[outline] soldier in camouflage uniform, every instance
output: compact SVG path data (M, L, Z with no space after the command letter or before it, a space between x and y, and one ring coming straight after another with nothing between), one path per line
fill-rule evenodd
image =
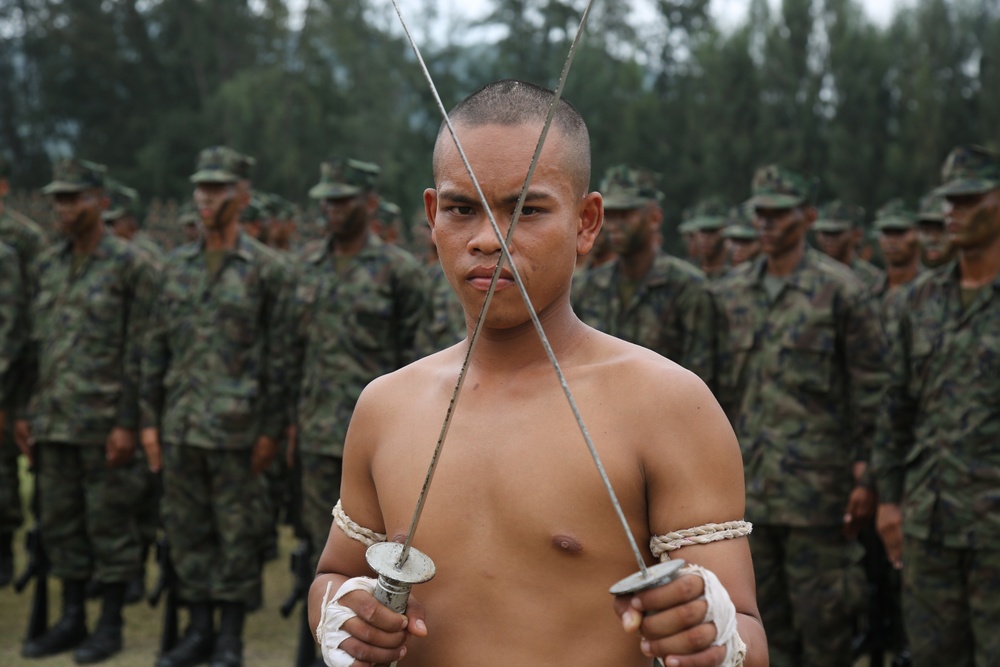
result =
M945 201L943 197L931 192L921 198L917 215L917 226L921 249L921 261L925 268L935 268L951 261L954 257L954 252L947 242L944 220L944 209Z
M132 243L132 245L144 253L149 261L157 267L161 264L164 254L162 248L146 234L140 230L139 215L140 215L139 196L137 191L116 181L109 181L107 189L111 203L109 208L103 212L103 219L116 236Z
M10 164L0 156L0 242L7 244L17 254L17 263L21 272L20 281L23 286L25 300L29 298L33 288L28 271L34 260L46 243L45 233L34 221L6 207L6 198L9 192ZM14 446L0 446L0 587L9 583L13 572L13 560L12 543L13 535L23 522L23 516L18 469L18 450ZM22 346L16 357L8 361L11 365L9 379L12 391L16 392L31 380L24 376L30 347ZM14 438L12 428L16 416L8 409L7 424L0 430L3 434L3 441L10 445ZM11 402L17 402L12 395Z
M606 225L617 257L613 261L587 272L574 291L573 307L580 319L597 329L652 350L694 372L712 387L715 379L715 307L704 274L686 262L662 252L657 241L663 214L660 204L661 195L655 173L622 165L609 170L602 184Z
M42 539L51 563L51 574L63 581L62 618L41 637L24 642L22 655L34 658L56 654L77 647L74 658L80 664L100 662L121 650L125 586L139 574L141 543L134 507L144 481L143 467L134 456L138 423L139 334L152 290L153 273L141 254L106 230L100 215L109 203L104 187L105 167L82 160L68 159L56 164L54 180L41 191L52 196L65 239L39 254L31 270L37 281L30 310L31 337L37 347L38 378L25 413L18 416L17 442L28 457L37 455L42 462L38 476L40 496ZM85 584L92 576L103 588L102 612L94 632L88 638L84 606Z
M202 233L201 221L192 204L186 203L179 208L177 223L181 228L182 232L183 243L188 244L197 242L201 238Z
M731 266L737 266L742 263L755 260L761 254L761 248L759 234L752 224L752 216L747 215L745 207L741 206L732 208L729 212L730 223L722 233L726 241L727 252Z
M890 375L872 458L879 494L878 527L890 559L903 573L904 618L915 667L942 665L961 667L995 665L1000 654L1000 496L1000 253L1000 154L977 146L960 146L952 151L943 166L943 186L936 191L945 198L949 242L957 250L957 261L921 275L906 293L898 329L890 347Z
M898 318L898 310L901 306L903 292L900 288L912 282L922 270L920 259L920 243L917 230L916 214L908 209L902 200L894 199L883 206L877 211L874 225L879 234L879 245L886 262L887 270L882 279L873 289L873 295L880 300L882 319L888 336L892 336L892 331Z
M329 227L328 236L312 244L302 257L293 308L294 334L293 422L297 431L296 444L301 465L303 496L302 520L312 540L314 566L330 531L332 509L339 498L343 448L347 428L359 395L368 383L415 360L414 337L426 312L427 285L419 263L406 251L384 242L369 228L378 206L376 186L380 171L376 165L356 160L336 158L321 165L321 180L308 194L320 202L321 211Z
M805 665L851 665L852 605L861 595L860 549L855 540L859 526L874 510L874 495L865 475L884 372L881 363L883 340L873 302L864 286L847 268L806 245L806 232L817 215L812 200L814 186L810 178L777 165L759 168L754 177L752 204L765 256L738 266L716 286L727 329L723 342L721 402L733 422L743 454L747 489L746 518L755 525L751 543L761 618L767 630L771 664L777 667Z
M729 208L718 198L709 198L698 203L684 215L684 224L693 231L700 261L700 268L710 282L721 278L730 268L724 235L724 231L729 225Z
M870 289L874 289L884 278L884 273L872 264L858 256L857 249L865 233L863 224L865 213L863 208L847 205L837 199L826 204L819 209L817 221L813 225L818 247L823 253L848 266L862 281Z
M19 487L12 481L17 475L17 449L12 441L12 434L8 432L8 419L13 420L14 392L16 380L16 361L22 357L24 349L24 336L27 325L25 314L26 294L19 257L14 249L0 241L0 449L10 468L0 480L0 493L7 494L16 493ZM0 586L9 585L13 575L13 561L12 544L13 526L6 526L0 534ZM4 498L8 502L14 502L14 508L19 509L20 498Z
M270 249L240 231L239 215L251 198L250 174L253 159L220 145L201 151L192 181L195 185L194 200L205 230L202 241L180 247L166 261L143 356L140 396L143 423L142 440L152 471L163 470L163 514L179 584L179 596L188 605L190 621L182 641L157 660L158 667L176 667L200 664L210 658L212 667L242 665L242 633L247 606L259 600L262 546L269 519L265 488L261 475L277 454L279 440L287 424L290 322L288 309L291 285L287 262ZM219 628L216 636L213 612L215 605L221 608Z
M297 226L297 214L295 205L277 194L271 194L266 208L270 215L268 226L269 231L268 238L268 245L278 251L283 253L292 251L292 239L294 238Z
M372 221L372 231L377 235L386 243L395 244L399 244L402 225L402 211L397 204L380 199L378 211Z

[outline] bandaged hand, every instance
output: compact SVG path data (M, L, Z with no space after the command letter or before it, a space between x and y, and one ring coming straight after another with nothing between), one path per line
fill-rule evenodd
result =
M362 665L389 664L406 656L405 642L408 635L426 636L426 628L423 618L423 609L414 598L410 597L406 616L395 613L377 601L373 595L375 580L367 577L357 577L344 582L336 592L331 591L332 586L328 586L322 605L316 636L324 663L330 667L348 667Z
M747 649L737 633L735 608L728 593L714 573L702 567L688 564L677 578L661 586L628 596L620 596L615 599L615 608L627 632L639 632L640 648L644 655L663 659L667 667L735 667L742 664Z

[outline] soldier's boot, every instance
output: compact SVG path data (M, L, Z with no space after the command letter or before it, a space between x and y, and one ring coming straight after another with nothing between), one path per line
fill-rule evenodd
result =
M122 650L122 610L124 606L126 587L125 583L110 583L103 585L103 597L101 615L93 633L77 648L74 654L74 660L79 664L92 664L104 661Z
M85 612L85 597L86 581L62 580L62 614L59 620L44 634L36 639L28 640L22 645L22 656L26 658L36 658L50 656L73 649L86 639L87 635Z
M213 618L213 609L210 602L193 602L188 605L190 618L189 623L184 635L174 648L159 657L155 663L155 667L195 667L204 663L210 658L215 640Z
M243 647L242 639L246 609L245 604L233 602L222 602L221 609L220 627L209 667L242 667Z
M103 584L96 579L92 579L87 582L85 590L85 595L87 600L94 600L102 597L103 591Z
M7 586L11 583L13 576L14 563L13 552L13 534L9 531L0 531L0 588Z
M139 574L126 584L125 595L125 604L130 605L140 602L146 598L146 589L145 585L146 575L146 565L149 549L149 545L144 545L142 550L141 561L141 568Z

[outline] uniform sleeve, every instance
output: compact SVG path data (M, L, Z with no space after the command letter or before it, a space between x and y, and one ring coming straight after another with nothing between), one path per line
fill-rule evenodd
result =
M892 337L889 342L887 358L887 386L881 401L881 408L878 416L871 461L871 467L881 502L897 504L902 501L904 482L904 466L906 454L913 442L913 418L916 413L916 400L908 392L910 365L909 360L911 323L905 309L900 309Z
M288 363L288 387L287 406L286 410L290 424L297 425L298 421L298 401L300 396L306 347L305 324L306 309L308 305L305 299L300 298L301 272L293 269L289 275L291 283L288 307L290 323L287 330L289 358Z
M264 435L276 440L280 438L288 422L291 391L291 384L294 378L292 341L295 324L292 314L292 300L294 295L295 283L291 267L282 261L274 261L269 270L269 307L266 316L266 337L263 386L264 390L264 402L259 431L259 435Z
M680 297L678 304L678 312L683 333L683 338L681 358L677 360L681 365L695 373L714 391L718 388L717 365L717 343L718 313L715 299L706 281L692 281Z
M850 413L851 439L854 449L852 461L869 462L875 431L875 423L886 381L885 354L886 345L882 325L875 301L866 291L846 299L844 324L844 362L847 368L847 380L848 402Z
M163 285L166 279L150 285L149 290L146 319L141 337L142 343L138 351L139 362L138 401L140 424L141 428L158 428L164 401L163 382L171 357L167 339L165 303Z
M25 317L26 305L20 264L17 257L13 252L0 248L0 411L11 407L15 378L16 360L20 357L23 347L25 333Z
M116 424L120 427L136 431L141 424L140 391L142 356L155 293L154 274L153 267L147 259L136 252L129 268L127 279L130 299L127 311L125 342L126 347L123 359L123 391L118 407Z

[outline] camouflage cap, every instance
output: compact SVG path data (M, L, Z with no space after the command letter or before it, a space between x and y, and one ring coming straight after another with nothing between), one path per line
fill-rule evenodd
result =
M627 165L617 165L607 170L600 184L600 191L603 196L604 209L623 210L640 208L651 202L661 202L663 197L660 187L661 175L647 169L631 167Z
M1000 154L984 147L972 145L963 145L951 150L942 168L942 185L933 192L944 197L955 195L968 195L981 194L1000 187Z
M397 204L384 200L380 200L378 209L375 216L381 221L388 223L390 223L402 217L402 210Z
M266 203L260 198L254 196L244 209L240 213L239 222L255 222L260 221L266 218Z
M729 224L728 216L729 208L719 197L710 197L685 210L682 217L692 231L706 231L722 229Z
M137 216L139 211L139 196L137 191L117 181L109 179L106 186L111 202L109 208L102 213L102 219L107 222L112 222L127 215Z
M693 221L688 220L681 223L678 227L678 234L684 235L693 234L696 230Z
M747 224L742 223L738 224L732 224L725 228L722 233L725 238L748 241L759 239L759 234L753 226Z
M881 231L893 229L896 230L904 230L916 228L916 216L914 212L908 208L902 199L896 198L883 205L876 213L874 226L876 230Z
M833 233L846 231L864 225L865 210L861 207L849 205L839 200L833 200L820 207L817 219L812 228L817 232L824 232Z
M76 158L67 158L59 161L54 165L53 174L53 181L42 188L41 193L46 194L77 193L90 189L104 187L107 171L106 166Z
M814 178L805 174L777 165L769 165L758 168L753 177L752 184L752 196L748 202L753 207L780 209L787 208L792 208L812 201L815 195L816 183Z
M946 200L941 196L931 192L920 199L917 217L917 222L931 222L944 223L944 207Z
M242 154L226 146L212 146L201 151L198 157L196 171L190 178L191 183L231 183L241 180L249 179L255 162L253 158Z
M381 170L376 164L353 159L336 157L322 163L320 167L320 182L309 190L309 196L314 199L340 199L352 197L362 193L374 190L378 182Z

